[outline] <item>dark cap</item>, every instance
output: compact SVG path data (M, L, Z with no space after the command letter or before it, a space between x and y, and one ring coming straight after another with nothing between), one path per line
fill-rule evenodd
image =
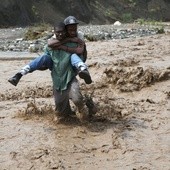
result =
M67 25L79 24L78 20L73 16L70 16L66 18L65 17L64 24Z

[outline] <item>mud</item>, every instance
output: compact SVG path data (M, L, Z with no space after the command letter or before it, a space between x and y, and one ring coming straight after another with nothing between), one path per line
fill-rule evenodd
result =
M72 170L79 169L84 170L88 169L127 170L170 170L170 64L170 34L165 34L150 36L141 38L95 42L87 42L88 56L87 63L94 82L90 85L86 85L83 80L79 79L83 95L91 95L97 106L98 112L88 123L82 124L75 116L58 124L54 120L54 103L52 93L52 83L49 71L37 71L23 77L16 88L7 82L7 79L17 72L21 66L25 65L30 60L0 60L0 67L1 78L0 87L0 165L0 169L7 170L22 169L27 170L68 169ZM29 54L25 53L23 57L28 58ZM10 52L8 58L15 54ZM23 55L18 53L17 58Z

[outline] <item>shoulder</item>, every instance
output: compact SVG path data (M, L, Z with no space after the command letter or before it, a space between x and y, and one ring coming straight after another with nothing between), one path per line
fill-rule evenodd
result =
M77 32L77 37L84 41L84 33L80 31Z

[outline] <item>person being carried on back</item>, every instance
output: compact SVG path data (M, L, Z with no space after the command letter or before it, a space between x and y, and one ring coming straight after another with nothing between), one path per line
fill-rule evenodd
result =
M56 50L60 49L70 53L72 53L71 58L71 63L78 71L79 77L85 80L86 84L91 84L92 82L91 77L86 64L85 63L87 58L87 54L86 45L84 41L84 35L83 33L79 31L78 33L77 28L77 26L79 23L77 19L73 16L68 16L64 21L64 22L66 29L66 37L62 42L57 40L54 35L52 39L48 40L48 47L50 47L55 50L56 48ZM74 42L78 44L76 49L71 47L66 46L64 45L68 42Z
M87 65L83 62L85 62L87 57L87 53L86 46L83 40L83 34L77 33L77 26L78 22L76 18L72 16L68 16L64 21L64 22L66 29L66 36L64 40L57 40L55 34L55 32L53 36L49 41L48 39L48 46L52 48L53 49L61 49L66 51L70 53L72 53L71 58L71 62L72 66L76 68L80 77L81 78L85 80L86 84L91 84L92 82L91 77L89 73ZM43 55L36 58L22 68L19 72L9 79L8 80L12 85L17 86L18 83L22 76L32 72L36 70L44 70L48 69L52 70L53 65L53 61L51 59L47 54L43 54ZM68 42L75 42L78 44L77 47L68 47L63 44L67 43Z

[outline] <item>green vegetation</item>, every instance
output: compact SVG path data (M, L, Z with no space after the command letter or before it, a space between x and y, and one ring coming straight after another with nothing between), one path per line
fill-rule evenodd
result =
M122 16L122 21L126 23L134 21L133 20L133 18L131 13L124 13Z
M156 29L158 31L156 32L160 34L165 33L164 26L162 22L163 21L157 21L149 19L147 20L141 18L136 21L136 22L140 24L140 25L152 27Z
M40 18L38 11L34 5L32 7L32 11L34 15L36 18Z
M97 41L97 37L96 37L93 35L86 35L84 36L86 40L87 39L89 41Z
M25 33L24 38L26 40L33 40L43 37L46 33L47 30L51 30L51 26L49 24L41 23L42 24L37 24L29 28L27 32Z
M137 3L137 0L125 0L127 4L129 4L130 7L135 7Z
M163 25L162 21L157 21L149 19L145 20L147 19L140 18L140 19L135 20L141 25L145 25L158 26L163 26Z
M156 28L158 34L164 34L165 33L164 26L160 26L162 27Z
M112 12L111 9L107 9L105 13L106 16L111 16Z

